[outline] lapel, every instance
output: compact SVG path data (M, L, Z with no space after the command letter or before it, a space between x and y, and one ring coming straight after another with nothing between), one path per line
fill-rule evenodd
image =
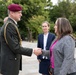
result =
M53 41L51 45L57 40L57 36Z
M7 19L12 22L12 23L18 27L20 26L14 22L16 21L12 20L14 19L9 18Z

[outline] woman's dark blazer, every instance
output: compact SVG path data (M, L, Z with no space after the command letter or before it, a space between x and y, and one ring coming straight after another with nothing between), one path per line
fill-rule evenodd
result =
M55 38L55 35L53 33L49 33L48 36L46 47L46 50L49 50L50 46L52 42ZM43 50L44 43L43 42L44 38L44 34L40 34L38 37L38 42L37 47L42 48ZM40 55L36 58L39 59L43 59L42 56L43 55ZM48 59L49 61L49 56Z

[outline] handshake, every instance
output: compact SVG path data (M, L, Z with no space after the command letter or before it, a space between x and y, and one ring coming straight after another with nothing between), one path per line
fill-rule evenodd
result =
M42 49L40 48L34 48L33 51L33 53L37 56L42 54Z

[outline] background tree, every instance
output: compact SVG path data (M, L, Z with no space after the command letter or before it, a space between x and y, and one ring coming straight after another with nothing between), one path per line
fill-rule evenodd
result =
M5 2L1 1L0 2L0 28L3 24L3 19L6 15L6 6Z
M54 27L53 29L54 25L54 21L55 22L57 18L61 17L65 17L69 19L74 30L75 35L76 33L76 26L75 28L76 24L76 9L75 11L76 7L76 0L58 0L58 1L57 5L52 5L52 4L51 0L0 0L0 26L4 25L3 24L3 19L7 16L9 15L5 13L7 13L7 6L12 3L15 3L20 4L23 8L22 15L23 13L23 15L20 22L19 23L19 27L21 35L23 39L27 38L28 41L32 41L33 39L37 39L38 33L39 35L42 31L41 30L41 25L43 21L48 21L50 24L50 31L53 32L54 32Z
M19 26L20 27L20 29L23 29L23 31L27 32L28 34L26 35L30 42L33 38L32 38L33 36L31 36L35 34L34 31L38 31L36 32L36 36L34 38L36 38L39 33L38 32L39 32L39 28L38 27L39 25L42 25L40 23L45 20L45 19L43 19L43 17L46 18L46 20L50 20L48 19L48 14L49 13L47 9L44 8L48 7L51 4L49 3L50 1L46 1L46 0L20 0L20 1L15 1L15 0L13 0L14 3L20 3L22 6L23 7L23 13L22 12L23 16L22 16L22 21L18 23L23 24ZM35 22L32 21L35 20ZM35 24L35 26L33 26ZM38 18L36 19L36 18ZM39 19L37 20L37 19ZM38 21L38 20L40 20ZM41 21L41 20L43 20ZM35 26L37 26L35 27ZM49 3L49 4L48 3ZM34 18L35 18L35 19ZM38 23L39 22L39 23ZM21 33L22 34L22 33Z
M64 17L68 18L71 13L70 10L70 1L68 0L64 1L66 0L58 0L58 4L53 6L52 8L51 6L50 12L49 16L50 14L50 20L54 22L55 22L58 17Z

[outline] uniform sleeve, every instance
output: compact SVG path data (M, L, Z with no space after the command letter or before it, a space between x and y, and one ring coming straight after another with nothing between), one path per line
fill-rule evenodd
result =
M19 42L19 38L17 32L15 28L12 24L9 24L6 29L6 38L8 42L8 46L9 46L11 51L18 54L30 56L32 55L32 49L30 48L24 48L20 46Z

